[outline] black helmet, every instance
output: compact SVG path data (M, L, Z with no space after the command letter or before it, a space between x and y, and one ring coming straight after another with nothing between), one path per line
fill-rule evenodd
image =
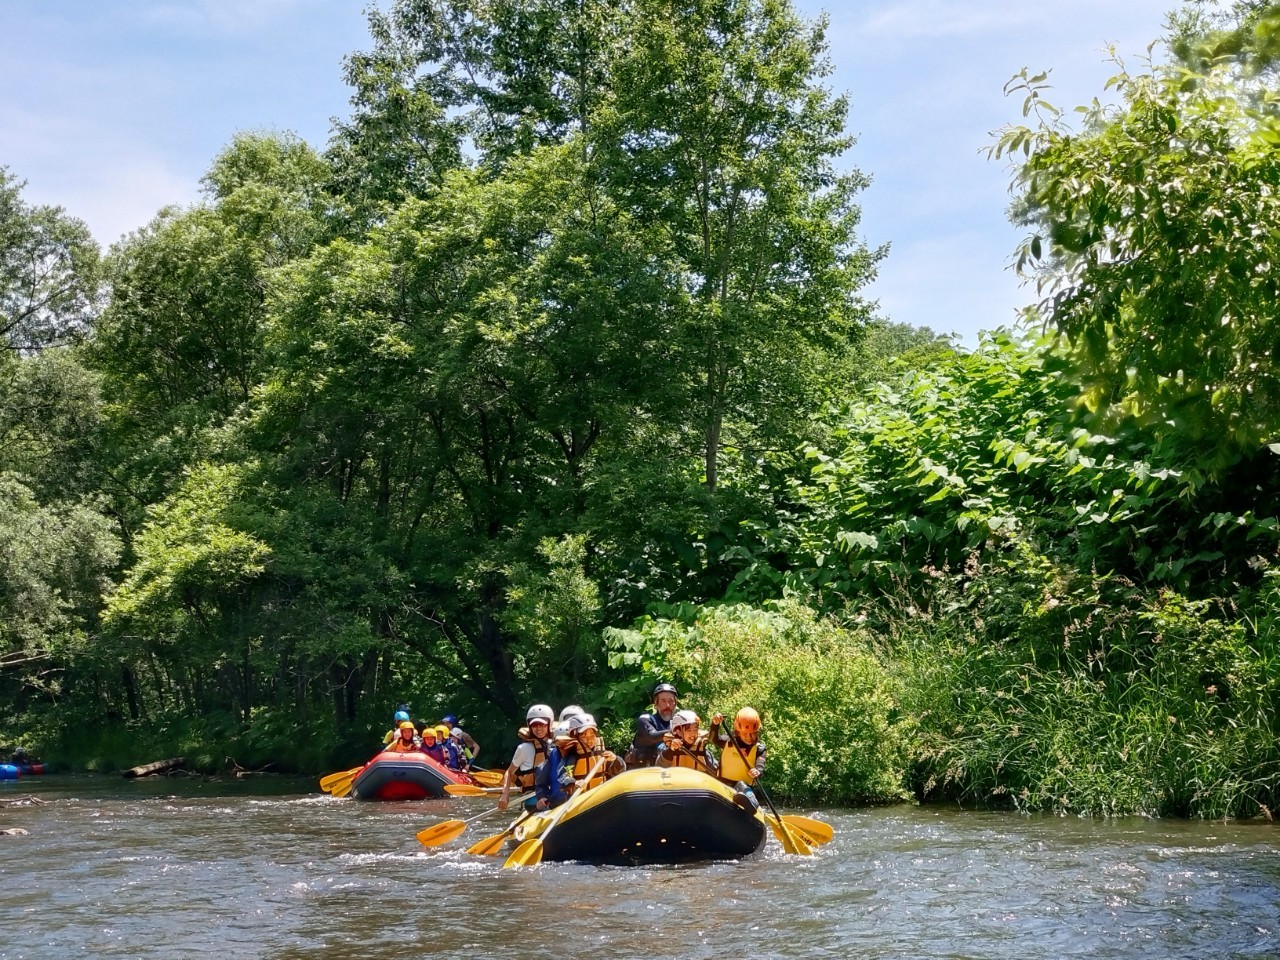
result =
M679 694L677 689L673 684L664 682L657 685L653 691L653 697L655 700L658 695L665 692L669 693L678 698Z

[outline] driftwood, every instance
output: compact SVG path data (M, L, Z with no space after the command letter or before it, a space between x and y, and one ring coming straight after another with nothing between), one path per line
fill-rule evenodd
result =
M125 778L139 778L168 772L184 766L185 757L176 757L133 767L122 772Z
M275 766L275 761L268 762L265 766L257 769L246 768L242 766L232 757L225 757L226 763L229 770L236 779L243 779L250 776L262 774L271 773L271 768Z
M0 806L23 806L43 804L47 802L33 795L22 796L0 799Z

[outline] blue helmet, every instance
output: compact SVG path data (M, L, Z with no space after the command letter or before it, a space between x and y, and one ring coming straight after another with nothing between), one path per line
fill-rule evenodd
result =
M458 725L457 717L451 714L447 714L442 719L442 723L451 727L451 728Z
M395 722L398 723L409 721L411 718L408 712L404 710L399 710L395 713L394 718Z

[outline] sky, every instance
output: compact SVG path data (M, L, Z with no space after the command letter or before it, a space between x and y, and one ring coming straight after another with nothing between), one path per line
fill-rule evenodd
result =
M238 130L292 131L318 148L327 143L333 118L347 114L349 92L342 79L342 57L370 45L363 12L368 0L0 0L0 164L25 183L26 202L57 205L85 221L104 247L147 223L163 206L199 202L201 175ZM793 0L803 17L829 13L830 89L850 97L849 129L858 142L841 161L873 177L861 197L863 238L870 246L891 245L876 282L865 291L885 318L956 335L960 343L975 347L981 331L1014 324L1018 310L1036 299L1007 267L1021 233L1006 221L1010 168L984 155L996 129L1020 120L1020 101L1004 97L1002 87L1019 69L1051 70L1049 101L1066 108L1105 96L1104 83L1115 71L1107 46L1138 68L1150 42L1160 36L1172 0L1071 0L1013 5L984 0L866 0L844 3Z

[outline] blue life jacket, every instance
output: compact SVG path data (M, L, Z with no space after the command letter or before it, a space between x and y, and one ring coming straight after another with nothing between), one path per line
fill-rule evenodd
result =
M569 797L562 783L563 758L557 746L552 746L548 752L546 761L538 766L535 773L535 790L537 799L546 799L552 808L565 802Z

